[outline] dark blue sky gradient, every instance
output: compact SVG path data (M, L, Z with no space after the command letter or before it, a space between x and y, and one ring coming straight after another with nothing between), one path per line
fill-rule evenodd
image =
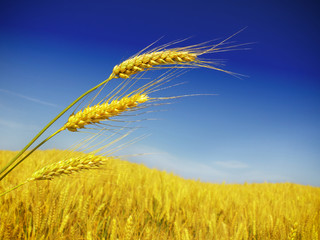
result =
M235 43L250 43L250 50L221 53L207 57L227 60L225 69L248 76L241 79L223 73L205 69L193 70L180 78L188 84L164 91L164 96L198 93L217 93L219 96L206 96L183 99L168 107L168 112L155 113L155 117L163 120L146 122L146 126L153 135L137 145L139 150L162 152L166 159L143 160L150 166L166 169L191 178L200 178L205 181L250 182L270 181L275 182L289 181L305 184L320 185L318 174L320 170L320 131L319 127L320 117L319 34L320 24L318 4L314 1L185 1L9 1L0 3L0 115L1 149L20 149L56 114L82 93L97 84L109 75L114 65L134 54L160 38L159 44L190 37L182 46L206 41L218 38L223 39L246 27L248 27L232 39ZM67 134L43 148L62 147L73 139Z

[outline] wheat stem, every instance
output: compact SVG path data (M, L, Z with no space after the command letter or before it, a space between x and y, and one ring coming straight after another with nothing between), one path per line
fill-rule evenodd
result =
M27 183L29 181L24 181L26 182L21 183L14 187L8 190L7 191L0 194L0 197L14 190Z

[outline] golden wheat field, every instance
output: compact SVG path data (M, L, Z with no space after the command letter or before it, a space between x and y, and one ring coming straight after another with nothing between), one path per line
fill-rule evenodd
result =
M140 164L136 164L114 158L106 160L103 168L87 171L69 176L58 177L51 180L42 180L30 182L0 198L0 239L119 239L127 240L132 239L157 240L169 239L182 240L201 239L206 240L219 239L295 239L318 240L320 233L320 188L289 183L233 184L221 184L205 183L194 180L187 180L166 172L148 168ZM82 154L58 150L50 150L42 151L38 150L9 175L0 184L1 192L18 184L25 179L30 178L34 171L50 163L57 162L66 156ZM0 165L3 166L6 161L14 156L18 152L0 151Z

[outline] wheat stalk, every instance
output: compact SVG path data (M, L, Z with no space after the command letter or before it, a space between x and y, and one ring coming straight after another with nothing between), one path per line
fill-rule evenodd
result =
M127 95L119 100L118 99L114 100L109 103L108 101L102 104L98 104L90 107L85 108L85 109L80 111L73 115L72 114L61 130L67 129L70 131L74 132L79 129L83 128L87 125L100 122L106 120L110 119L112 117L117 116L123 112L138 106L138 104L144 103L150 99L146 94L137 93L130 96Z

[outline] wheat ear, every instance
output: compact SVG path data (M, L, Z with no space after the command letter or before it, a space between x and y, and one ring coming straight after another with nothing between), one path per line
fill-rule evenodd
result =
M78 157L69 158L65 160L61 161L48 165L33 173L32 176L25 181L1 194L0 193L0 197L16 189L29 182L37 180L51 180L56 177L64 175L69 175L85 170L96 169L102 166L105 162L109 160L114 159L113 157L109 157L99 156L92 154L86 154L86 155Z
M128 78L132 75L151 69L157 69L162 68L166 66L171 68L188 67L205 67L231 74L235 74L234 73L218 68L214 66L217 62L207 61L198 57L205 54L235 50L237 49L235 48L246 44L241 44L230 46L225 46L227 40L228 40L241 31L231 35L231 36L216 44L210 45L206 45L208 42L198 44L190 46L174 48L170 49L164 49L171 45L169 44L165 45L145 53L140 53L130 58L115 66L112 73L109 78Z
M106 161L112 158L113 157L106 157L90 154L79 157L75 157L71 158L46 166L39 170L33 173L31 177L26 181L43 180L51 180L55 177L58 177L64 175L71 175L71 174L85 170L94 169L101 167Z
M114 100L109 103L108 101L102 104L98 104L84 109L80 111L75 114L70 116L67 122L62 128L61 130L67 129L70 131L74 132L79 129L83 128L87 125L100 122L106 120L110 119L112 117L117 116L123 112L138 106L138 104L144 103L150 99L146 94L137 93L132 95L128 95L124 97L119 100L118 99Z
M165 51L158 51L144 54L136 56L130 59L126 60L120 64L115 66L112 73L115 78L128 78L132 75L146 70L159 65L171 65L184 64L188 63L195 62L197 58L196 54L185 51L173 50L169 50Z

